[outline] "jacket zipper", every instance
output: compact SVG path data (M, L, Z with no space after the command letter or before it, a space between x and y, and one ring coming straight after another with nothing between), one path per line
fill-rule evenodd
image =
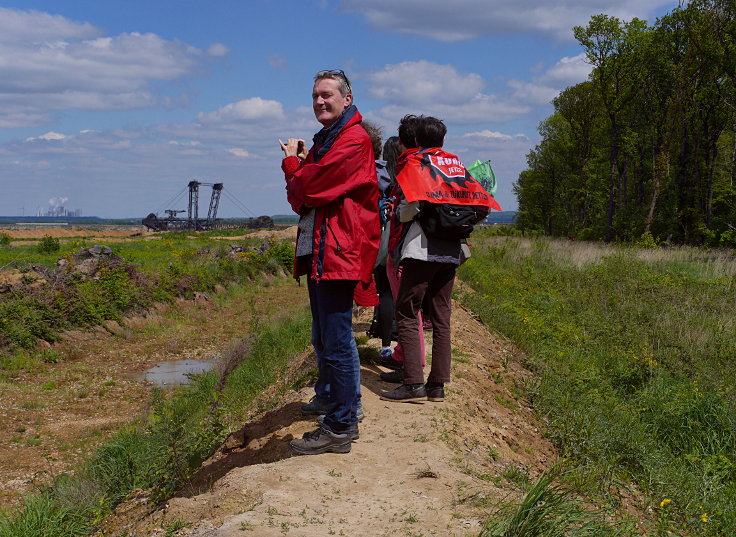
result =
M339 252L341 252L341 246L334 232L329 224L327 224L327 227L330 231L336 244L338 253Z
M320 239L316 261L316 276L315 280L318 281L322 276L324 265L324 260L326 240L326 230L327 226L325 217L320 227L321 227Z

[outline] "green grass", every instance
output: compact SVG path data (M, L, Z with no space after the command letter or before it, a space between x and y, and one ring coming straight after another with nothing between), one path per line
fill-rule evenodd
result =
M138 488L151 491L154 501L162 500L183 484L231 431L242 425L243 415L252 408L255 400L284 373L292 359L309 345L311 334L311 317L308 309L303 309L293 316L262 324L256 319L251 321L253 337L247 342L229 349L227 359L234 369L227 377L221 378L214 372L193 376L191 385L170 395L155 389L151 411L125 427L94 454L76 474L59 476L50 487L41 493L28 498L19 513L0 515L0 537L75 537L88 535L107 513L133 490ZM165 530L173 532L173 525Z
M32 349L39 339L54 342L62 330L98 325L107 320L121 320L126 313L147 308L156 302L168 302L178 297L192 298L197 291L211 291L219 285L225 285L231 282L243 284L256 279L263 273L289 273L292 264L293 246L289 241L272 243L264 250L242 252L234 256L225 255L231 243L207 238L191 238L184 233L168 234L160 241L136 241L114 244L113 253L123 259L123 263L108 263L94 277L85 279L74 277L35 289L26 287L0 295L0 356L9 354L15 349ZM30 262L53 266L58 256L70 260L82 243L76 243L71 247L67 243L59 254L42 254L32 251L33 246L13 248L12 254L24 260L15 264L22 270L27 270ZM0 249L0 265L6 264L8 251ZM258 240L238 241L240 246L250 246Z
M670 499L667 518L690 535L736 535L736 410L734 406L736 339L736 264L731 253L686 249L666 251L547 240L489 237L480 233L475 239L473 258L460 269L460 275L476 292L464 295L463 301L489 325L514 341L527 354L529 367L539 373L539 382L529 389L529 398L548 423L547 433L564 457L574 465L577 483L598 501L615 501L617 485L634 482L656 507L664 497Z
M479 537L633 537L634 533L628 524L613 524L606 521L607 513L586 508L583 503L568 490L554 484L550 476L542 475L518 504L510 503L503 507L493 520L485 525Z

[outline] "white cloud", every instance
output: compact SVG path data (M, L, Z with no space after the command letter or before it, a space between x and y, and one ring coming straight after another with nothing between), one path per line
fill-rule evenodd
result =
M39 125L49 121L51 111L66 109L81 109L94 110L139 108L153 106L159 99L149 87L152 81L170 81L196 72L207 59L227 53L227 47L220 44L211 45L208 54L185 43L166 40L155 34L126 33L115 36L101 36L102 31L89 24L73 22L63 17L35 11L23 11L0 8L0 127L15 127Z
M51 116L47 114L39 112L19 109L11 110L7 107L3 110L0 110L0 128L13 128L40 125L51 121Z
M443 41L456 41L470 39L482 36L532 33L545 35L556 40L572 40L571 28L575 25L585 25L593 14L606 13L629 21L632 17L647 18L657 8L673 3L668 0L626 0L615 2L611 0L558 0L553 4L539 0L426 0L343 0L340 7L342 11L362 13L372 28L422 36Z
M461 73L453 66L421 60L413 62L405 62L386 66L381 70L367 75L370 85L369 90L373 96L388 100L391 104L375 112L378 117L395 120L408 113L432 115L449 122L468 124L488 122L503 122L517 118L531 110L529 103L495 95L481 93L485 83L480 75L473 73Z
M287 66L287 59L277 55L273 54L268 56L267 60L270 67L276 70L282 71L286 70Z
M26 138L26 142L31 142L37 140L45 140L49 141L54 140L54 141L58 140L62 140L66 138L66 135L65 135L51 131L43 134L36 137L30 137Z
M502 133L498 131L491 131L486 129L481 131L471 132L462 135L463 139L479 140L486 141L490 140L501 141L509 141L517 139L527 139L526 135L522 134L511 135Z
M45 170L51 167L51 164L47 160L33 161L23 161L15 160L10 163L15 167L24 170Z
M246 158L253 157L253 155L246 150L241 148L229 148L227 151L233 155L242 158Z
M534 105L542 105L550 103L554 97L556 97L560 90L555 88L536 83L527 83L516 80L510 80L508 83L509 87L513 90L515 99L520 102L525 102Z
M71 21L61 16L44 13L33 10L29 11L23 11L15 9L0 8L0 43L19 43L23 42L32 43L41 41L52 42L56 40L76 38L86 38L100 35L101 31L90 24Z
M215 57L219 57L226 56L230 51L229 47L221 43L214 43L208 47L207 53L211 56Z
M382 70L373 73L368 76L371 94L376 97L400 104L412 104L420 106L429 103L450 104L475 98L483 88L485 84L481 76L474 73L460 73L453 65L444 65L421 60L419 61L409 61L385 66Z
M229 104L213 112L198 114L198 120L205 123L246 122L268 119L279 119L283 117L283 106L277 101L263 99L259 97L254 97Z
M178 146L193 147L200 146L202 142L196 141L181 142L174 140L170 140L172 141L168 141L169 145Z
M529 103L535 105L542 105L549 104L564 88L585 81L591 71L591 66L585 62L585 53L572 57L563 57L553 66L529 82L524 82L517 80L510 80L507 84L512 90L516 101Z
M391 124L396 124L397 120L407 114L419 114L430 115L441 119L447 123L466 124L493 123L500 123L516 119L532 110L528 104L519 104L511 101L498 99L494 96L481 95L477 98L457 105L431 104L420 107L408 105L389 105L378 110L374 113L381 118L387 120Z
M585 53L572 57L563 57L551 68L542 75L541 80L547 83L555 85L558 87L564 87L582 82L586 80L592 69L591 65L587 63Z
M0 93L92 92L114 95L127 93L147 85L150 80L170 80L191 72L198 64L202 55L200 51L182 43L166 41L154 34L140 34L135 32L114 37L102 37L91 40L60 42L21 43L0 45L3 61L0 65Z

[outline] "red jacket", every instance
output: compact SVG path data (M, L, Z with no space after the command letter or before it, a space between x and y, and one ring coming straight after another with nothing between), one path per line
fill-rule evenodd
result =
M396 214L396 209L403 196L403 194L398 182L396 182L393 187L390 196L394 198L393 205L391 212L391 223L388 247L388 253L393 258L396 249L401 241L404 224L400 221ZM406 165L408 161L413 155L419 151L419 148L409 148L399 155L396 166L396 174L398 175ZM394 259L395 264L399 259Z
M287 198L296 214L304 214L311 208L316 208L314 227L312 267L300 266L295 258L294 278L307 274L314 279L370 281L378 249L380 237L380 225L378 211L378 191L374 157L370 138L360 124L361 116L357 111L337 136L330 150L315 164L313 157L314 146L304 161L292 156L283 159L282 166L286 181Z

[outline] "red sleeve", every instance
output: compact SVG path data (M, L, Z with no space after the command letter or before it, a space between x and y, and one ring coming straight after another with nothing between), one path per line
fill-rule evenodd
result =
M287 200L295 213L300 214L302 209L303 205L299 200L293 198L290 192L289 185L296 171L302 166L302 163L296 155L283 158L281 167L284 173L287 185L286 187L287 191ZM311 156L311 151L308 157L308 160Z
M360 306L375 306L379 305L378 295L377 290L373 276L371 276L370 282L358 282L354 291L354 301Z
M294 163L295 158L287 158L282 162L287 184L287 197L292 207L319 207L327 205L370 180L375 180L375 171L366 174L366 162L373 164L372 146L369 138L363 129L356 126L350 129L360 129L354 133L346 132L337 139L332 147L317 163L313 162L311 151L308 157L295 170Z

